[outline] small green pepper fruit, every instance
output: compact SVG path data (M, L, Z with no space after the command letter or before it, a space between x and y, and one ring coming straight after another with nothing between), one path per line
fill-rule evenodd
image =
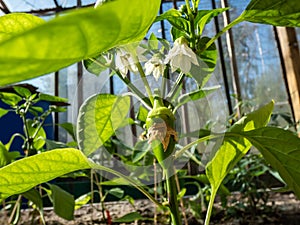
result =
M159 96L158 90L155 91L153 109L149 112L146 121L146 125L148 142L151 146L154 154L160 165L164 168L166 168L168 164L166 160L173 152L175 145L177 141L177 133L175 130L175 116L169 108L165 107L162 100Z

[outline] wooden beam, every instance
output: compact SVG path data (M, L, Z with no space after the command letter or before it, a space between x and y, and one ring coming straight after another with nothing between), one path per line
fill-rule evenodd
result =
M290 100L292 111L295 122L300 122L300 57L298 44L296 32L294 28L288 27L278 27L276 28L278 35L278 37L282 54L283 60L283 64L285 73L283 73L284 78L287 86L288 93ZM298 134L300 135L300 131ZM298 126L299 129L299 123Z

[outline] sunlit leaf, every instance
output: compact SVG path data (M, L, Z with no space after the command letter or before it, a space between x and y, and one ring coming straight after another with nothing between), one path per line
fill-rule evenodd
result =
M2 92L0 92L0 98L2 102L11 106L15 106L23 99L20 96L14 93Z
M31 94L32 94L30 90L24 87L20 86L13 86L14 91L22 97L28 98Z
M11 37L15 35L23 32L34 27L43 23L44 23L44 20L39 17L35 16L31 14L19 13L12 13L4 16L0 17L0 42L10 38Z
M239 135L232 136L228 137L225 135L223 142L220 147L215 154L211 161L207 164L206 169L206 173L214 193L216 193L223 180L228 173L245 154L247 153L251 146L251 143L245 138ZM251 113L250 113L242 118L235 124L229 129L229 132L238 133L245 131L249 131L255 129L265 126L268 122L274 106L274 101L270 102L270 103Z
M10 160L8 155L8 151L1 141L0 142L0 168L7 165L8 163L9 165Z
M46 102L52 103L52 102L56 103L60 102L63 103L67 103L68 101L68 99L56 96L46 94L42 93L39 93L39 100L48 101Z
M80 109L77 124L77 138L79 147L83 151L85 155L89 155L98 149L114 134L116 130L122 126L129 110L130 104L130 97L118 97L114 95L106 94L100 94L98 95L94 95L84 102Z
M252 0L247 7L242 15L242 19L251 22L255 23L259 23L270 24L276 26L289 26L289 27L293 26L300 27L300 5L298 0Z
M27 119L27 125L28 135L33 138L33 145L36 150L38 150L42 148L45 144L46 135L45 131L43 127L33 126L34 122L33 120Z
M56 17L50 21L36 25L31 28L21 32L11 32L12 36L0 42L0 85L3 85L32 78L55 71L79 61L85 59L92 57L113 47L135 41L141 40L145 35L156 16L158 12L160 4L160 0L145 0L142 2L138 0L115 0L102 5L95 9L91 8L77 9ZM16 20L25 20L24 14L14 14ZM0 27L7 26L5 15L0 22ZM14 22L11 28L5 28L12 31L16 25Z
M90 192L88 193L83 195L79 197L75 200L75 205L74 209L76 210L81 208L81 207L85 205L91 200L92 196L91 197L92 193Z
M26 191L32 188L38 184L48 181L60 176L77 170L90 168L88 160L79 150L75 149L67 148L69 149L62 149L54 150L28 157L22 159L14 162L4 167L0 168L0 197L5 198L15 194L18 194Z
M8 110L1 108L0 109L0 118L5 115L9 112Z

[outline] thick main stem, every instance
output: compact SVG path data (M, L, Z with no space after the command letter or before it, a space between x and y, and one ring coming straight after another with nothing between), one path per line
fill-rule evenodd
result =
M169 167L165 169L166 179L167 189L168 201L171 214L171 217L172 225L180 225L182 224L181 220L181 216L179 210L179 206L177 198L177 192L176 181L173 166L173 159L171 165L169 165Z

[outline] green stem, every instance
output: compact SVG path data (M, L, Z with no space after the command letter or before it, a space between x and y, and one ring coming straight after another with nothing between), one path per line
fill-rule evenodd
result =
M120 73L116 71L116 73L118 76L126 85L134 94L138 96L143 103L151 108L152 108L152 104L147 97L136 88L127 77L123 77Z
M169 165L168 168L164 169L166 175L167 193L168 195L169 209L170 207L172 225L180 225L182 224L179 210L179 206L177 198L178 193L177 192L175 176L174 172L173 159L171 165Z
M181 156L184 152L192 147L193 147L193 145L200 143L204 141L216 138L222 136L224 136L224 134L218 134L220 135L212 134L214 135L209 135L201 138L197 140L192 142L185 146L183 148L176 152L174 156L175 158L176 159Z
M167 64L164 70L162 82L161 87L161 92L162 98L164 98L166 93L167 87L169 86L167 86L169 79L169 67L171 67Z
M212 188L212 194L211 194L209 203L205 219L205 221L204 225L209 225L210 220L212 211L213 210L213 206L216 195L216 193Z
M150 100L153 106L154 100L150 86L147 80L146 76L142 67L140 63L138 62L137 61L136 65L140 74L141 77L146 89L146 91Z
M145 95L138 90L131 82L127 77L123 77L120 73L119 71L115 70L115 71L118 76L126 85L132 92L138 96L141 100L142 101L151 108L152 108L152 106L151 102L147 101L148 100ZM105 66L102 63L92 58L89 59L92 60L92 61L100 66Z
M102 170L115 175L123 179L142 193L150 200L160 208L165 208L162 204L155 199L151 194L144 189L142 185L139 181L132 178L128 176L126 176L119 172L110 168L91 162L89 162L91 168L93 169L97 169Z
M210 39L200 51L201 52L202 52L209 48L215 41L216 40L227 31L234 26L239 23L243 21L244 20L242 15L240 15L240 16L230 23L220 31L211 39Z
M188 14L188 18L190 22L190 26L191 42L191 48L195 50L196 48L196 37L195 30L194 17L191 6L190 7L190 3L189 0L185 0L187 8Z
M167 99L169 102L173 102L172 101L176 94L185 77L185 74L181 72L180 73L176 81L175 82L175 83L167 97Z

